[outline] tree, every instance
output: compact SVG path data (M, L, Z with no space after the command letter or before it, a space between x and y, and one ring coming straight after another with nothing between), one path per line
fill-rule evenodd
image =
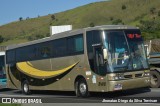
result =
M52 16L51 14L51 19L54 20L56 19L54 13Z
M126 6L124 5L122 5L122 10L125 10L126 8Z
M110 17L110 21L111 21L115 18L112 17Z
M153 7L151 9L150 7L150 12L151 14L155 14L156 9L157 8Z
M19 21L22 21L24 19L21 17L20 16Z
M112 22L113 25L124 24L121 19L117 19Z
M158 16L160 16L160 9L158 12Z
M1 44L4 40L4 39L0 34L0 42Z
M95 26L93 22L91 22L89 26L92 27L94 27Z

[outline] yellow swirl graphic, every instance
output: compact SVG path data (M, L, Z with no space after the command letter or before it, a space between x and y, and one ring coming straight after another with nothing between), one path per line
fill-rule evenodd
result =
M49 78L54 77L63 73L74 67L78 62L73 64L74 65L71 65L63 69L53 71L47 70L44 71L44 70L37 69L33 67L26 62L20 62L16 64L18 69L23 73L33 77L36 78L40 78L38 79L45 78Z

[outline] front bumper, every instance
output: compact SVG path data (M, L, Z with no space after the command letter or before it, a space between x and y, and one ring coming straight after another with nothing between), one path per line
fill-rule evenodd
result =
M7 88L7 85L5 84L0 84L0 89L5 88Z
M123 90L133 89L138 88L146 87L150 86L150 77L144 77L142 78L129 79L125 80L113 81L109 81L108 91L112 91Z

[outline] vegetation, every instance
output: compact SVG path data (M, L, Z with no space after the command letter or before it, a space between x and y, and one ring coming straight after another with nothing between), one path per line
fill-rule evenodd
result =
M21 104L0 104L0 106L21 106Z
M22 21L24 19L21 17L20 16L19 21Z
M93 22L91 22L90 25L90 27L94 27L95 26Z
M53 20L57 19L55 17L55 15L51 15L51 19Z
M49 36L49 27L52 25L65 25L69 24L73 25L73 29L75 29L87 27L91 27L99 25L123 24L127 25L138 26L143 31L142 34L146 40L149 39L160 38L160 8L159 3L160 5L160 0L148 0L112 0L108 1L104 1L93 3L86 5L73 9L66 11L54 14L48 14L47 16L43 16L35 18L28 18L25 20L21 17L20 16L19 21L10 23L2 26L0 26L0 34L3 39L3 42L0 42L0 45L9 45L14 43L18 43L25 42L37 39L44 37ZM21 20L20 22L20 18L22 18Z
M126 9L126 5L122 5L122 10L125 10Z
M1 44L4 40L4 39L0 34L0 42Z

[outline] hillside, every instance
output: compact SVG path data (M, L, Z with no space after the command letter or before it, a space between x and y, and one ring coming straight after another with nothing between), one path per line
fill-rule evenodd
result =
M70 10L65 11L60 13L52 14L48 14L50 15L34 18L32 18L20 21L14 22L1 26L0 27L0 45L7 45L15 43L27 42L28 41L33 40L44 37L49 36L49 26L54 25L59 25L72 24L74 29L86 27L99 25L116 24L124 24L136 26L139 26L143 32L143 36L147 39L160 38L160 8L159 3L160 5L160 0L112 0L110 1L106 1L93 3L86 5Z

